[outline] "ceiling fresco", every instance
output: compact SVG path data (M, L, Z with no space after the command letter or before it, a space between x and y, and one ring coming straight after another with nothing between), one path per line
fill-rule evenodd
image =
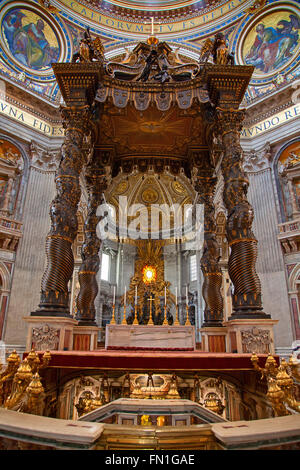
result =
M258 0L249 0L213 1L209 0L193 1L166 0L162 1L126 0L103 1L97 0L32 0L24 1L0 0L0 75L30 92L58 105L60 100L60 95L51 66L51 62L70 62L73 55L78 49L85 28L89 25L92 36L100 36L105 49L105 56L108 61L123 57L141 41L145 41L152 33L161 41L167 41L173 50L184 58L198 59L201 48L206 39L220 31L224 33L237 64L254 65L255 71L245 96L245 102L250 103L281 88L300 77L300 9L298 1Z
M135 0L129 1L123 0L125 1L119 0L111 0L106 2L107 4L111 4L131 9L140 9L149 11L150 10L161 10L168 9L181 8L192 5L196 3L200 3L205 4L205 1L198 2L194 0ZM102 1L98 3L103 3Z

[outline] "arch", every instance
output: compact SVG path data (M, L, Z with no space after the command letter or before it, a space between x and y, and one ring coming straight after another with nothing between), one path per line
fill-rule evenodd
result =
M287 219L287 215L285 210L284 197L283 191L279 176L278 167L278 163L281 156L284 151L291 145L296 143L300 141L299 137L296 137L282 144L275 154L272 167L273 173L274 179L275 177L275 182L279 204L281 222L285 222Z
M290 293L295 293L297 292L297 288L300 282L300 263L297 263L292 270L288 279L289 294Z
M26 151L22 145L11 137L4 134L0 132L0 139L9 143L15 147L19 152L22 158L23 162L23 166L21 174L19 176L19 181L17 185L17 188L14 199L14 206L13 210L16 215L16 218L19 218L22 213L26 195L27 188L27 184L22 183L28 179L30 165L30 161Z
M1 286L1 293L6 292L10 292L11 282L11 275L7 267L4 263L0 261L0 276L2 281Z
M19 151L23 159L24 163L24 173L25 171L27 172L29 168L30 162L30 161L26 152L21 144L9 136L0 132L0 140L3 140L8 142L15 146Z

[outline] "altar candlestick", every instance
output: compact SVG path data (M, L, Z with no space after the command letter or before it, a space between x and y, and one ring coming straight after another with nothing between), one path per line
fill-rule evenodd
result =
M137 286L135 286L135 305L137 305Z
M126 319L126 288L125 286L124 301L124 311L122 324L127 324Z
M177 287L175 288L176 296L176 306L178 302L177 301Z
M165 287L165 306L166 304L166 285Z
M113 298L112 313L112 318L110 324L116 324L115 317L115 287L114 285L113 294Z
M189 313L188 300L188 286L186 286L186 325L191 326L191 325L189 317Z

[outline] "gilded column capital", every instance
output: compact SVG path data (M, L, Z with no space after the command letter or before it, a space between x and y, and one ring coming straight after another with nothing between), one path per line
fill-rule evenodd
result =
M217 132L222 138L225 134L229 134L234 132L239 133L242 129L242 124L245 117L245 110L243 109L235 110L237 109L228 109L217 107L216 110L216 116Z
M74 131L78 132L83 136L90 134L91 130L91 119L92 115L91 111L91 107L87 105L80 106L60 106L60 112L62 116L63 122L63 126L66 132Z

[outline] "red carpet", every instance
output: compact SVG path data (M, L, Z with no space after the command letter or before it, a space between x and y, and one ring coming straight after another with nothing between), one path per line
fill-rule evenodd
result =
M81 368L98 369L151 370L161 371L180 370L253 370L250 354L222 353L210 353L198 351L151 351L98 350L94 351L51 351L52 358L48 367L83 369ZM258 355L259 359L259 364L262 368L266 362L267 355ZM279 363L279 357L275 356L277 363ZM24 353L25 358L28 353ZM43 353L39 353L41 358Z

